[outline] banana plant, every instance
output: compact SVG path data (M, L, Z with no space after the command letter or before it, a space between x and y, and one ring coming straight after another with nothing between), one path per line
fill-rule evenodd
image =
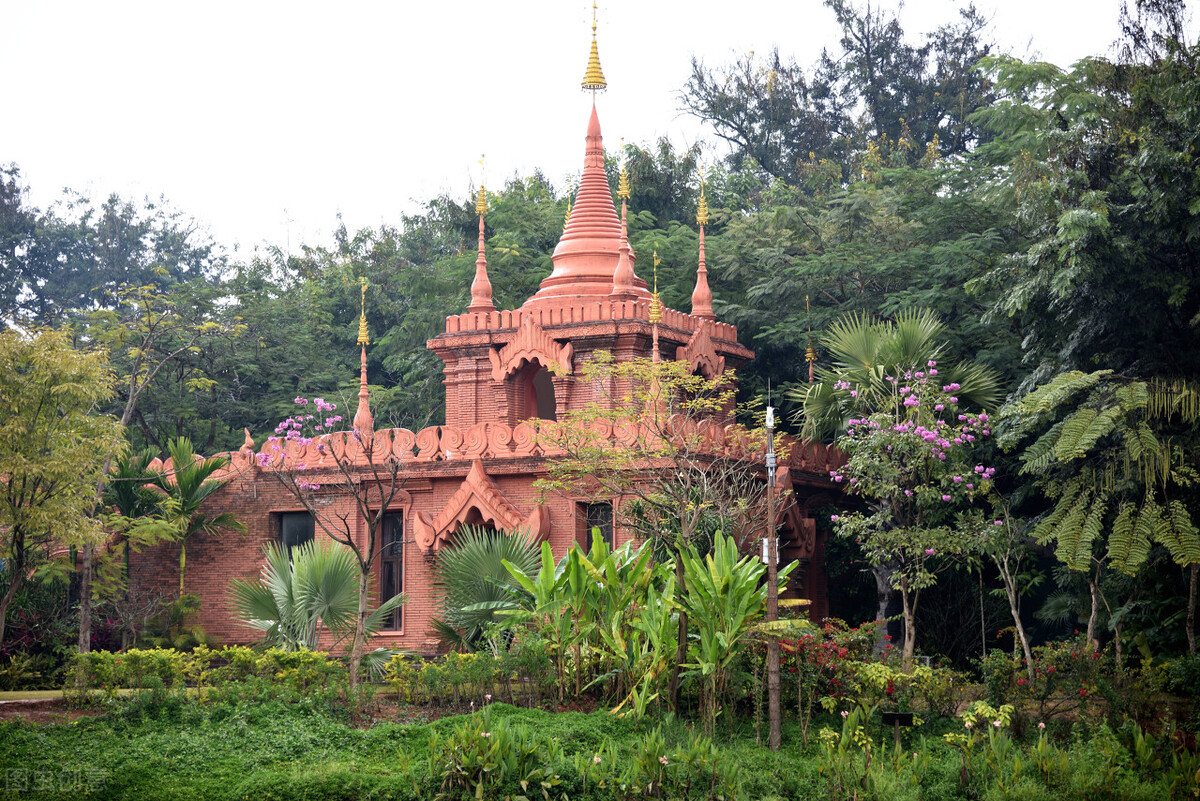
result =
M565 650L570 642L572 633L572 619L566 612L566 601L561 587L565 581L556 564L548 542L542 542L541 559L539 571L532 577L528 576L506 558L502 563L516 582L530 597L530 606L524 615L515 618L518 623L522 618L532 620L548 643L556 673L559 702L563 700L563 691L566 683Z
M691 547L681 552L688 593L679 601L694 626L697 637L689 646L689 662L685 666L691 675L699 675L703 682L707 732L712 733L720 700L728 680L732 664L739 654L745 640L765 612L767 589L762 579L767 567L753 555L741 556L733 539L717 534L711 553L702 558ZM797 563L793 562L778 572L780 584L784 583Z

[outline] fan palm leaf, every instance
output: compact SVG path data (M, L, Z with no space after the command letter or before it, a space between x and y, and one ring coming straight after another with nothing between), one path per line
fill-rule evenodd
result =
M264 644L293 650L317 648L322 635L326 630L333 635L335 647L353 634L358 607L358 584L361 573L357 559L347 546L326 540L310 542L291 550L274 542L263 547L266 559L259 580L251 582L234 580L229 587L235 614L246 624L264 633ZM392 598L368 615L366 626L368 636L378 631L383 620L399 606L407 601L407 596L401 594Z
M971 362L945 363L943 337L945 327L935 313L927 310L903 310L892 320L879 321L860 313L850 314L834 322L822 339L822 346L829 356L829 365L817 369L815 383L794 389L788 394L791 400L801 405L798 416L808 437L829 437L843 429L850 417L877 409L892 390L888 377L895 377L907 370L924 369L931 361L938 363L939 376L946 383L959 383L958 395L966 402L982 408L991 408L1000 400L1000 376L988 367Z
M536 574L540 564L540 547L524 534L490 530L467 526L456 532L454 547L444 548L438 554L438 576L442 592L439 606L442 618L438 630L443 639L459 647L468 647L479 640L488 626L495 621L498 615L519 605L518 586L504 565L506 560L526 575Z

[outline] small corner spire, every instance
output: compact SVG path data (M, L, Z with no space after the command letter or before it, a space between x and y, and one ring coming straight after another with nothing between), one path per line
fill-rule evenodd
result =
M593 2L592 40L590 53L585 74L581 83L581 88L585 91L590 90L593 94L593 101L596 91L605 91L607 84L601 66L599 58L596 32L597 28L597 3Z
M655 249L652 256L653 264L653 289L649 312L649 321L655 325L663 321L663 306L657 285L657 269L661 261Z
M810 299L807 293L805 297L806 309L806 315L808 319L808 340L806 348L805 359L808 365L808 377L809 383L813 383L815 376L815 364L818 360L818 356L812 340L811 313Z
M360 317L358 335L356 344L364 346L370 344L368 328L365 313L365 295L368 284L366 277L360 277Z
M365 277L360 279L361 283L360 317L359 332L357 343L361 347L359 402L353 420L354 429L362 436L363 441L369 441L373 431L373 418L369 405L369 396L367 378L367 362L366 347L369 343L369 338L367 324L365 316L365 294L367 286L367 281Z
M705 253L705 233L704 228L708 221L708 208L705 191L705 181L703 167L701 173L700 194L697 211L696 220L699 230L698 265L696 283L692 296L692 315L707 320L716 320L712 305L712 293L708 282Z
M635 283L634 262L636 258L628 241L627 220L627 202L631 195L629 179L623 160L619 177L617 196L621 201L621 232L618 261L613 275L613 298L618 301L633 299L637 294ZM622 155L624 151L622 139Z
M485 249L485 227L484 218L488 212L486 194L482 179L477 196L475 209L478 216L478 246L475 275L471 285L471 301L466 310L470 313L483 313L495 311L495 307L492 297L492 286L488 277ZM479 164L484 164L482 155Z
M652 339L651 360L652 364L657 365L661 362L659 339L659 325L663 317L663 308L657 285L657 268L661 261L655 249L652 256L653 266L653 291L650 304L649 315L652 331ZM661 409L662 394L657 372L653 376L652 395L655 401L656 408Z

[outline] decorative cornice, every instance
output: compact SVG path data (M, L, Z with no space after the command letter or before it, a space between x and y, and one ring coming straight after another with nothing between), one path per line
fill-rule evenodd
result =
M692 372L698 372L710 379L722 374L725 368L725 357L717 353L710 331L711 326L706 320L693 334L686 345L678 347L676 353L676 360L687 361Z
M489 351L493 380L503 381L525 362L539 361L542 365L549 368L553 366L555 372L569 374L573 373L573 347L570 343L560 344L529 316L525 316L514 339L498 351L494 350Z
M524 526L527 521L504 495L487 474L480 460L476 459L458 490L446 503L440 513L435 517L426 512L414 514L414 525L417 544L423 551L437 550L449 537L457 526L465 522L473 510L478 512L484 521L498 528L512 531Z

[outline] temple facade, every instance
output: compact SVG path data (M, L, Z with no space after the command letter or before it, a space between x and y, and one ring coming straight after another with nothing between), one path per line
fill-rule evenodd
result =
M519 309L499 310L493 304L484 237L485 194L480 188L478 259L467 311L446 318L445 329L426 344L444 362L445 424L416 431L374 428L366 386L364 329L362 387L353 427L361 435L327 435L314 441L246 442L219 477L229 481L209 503L210 512L231 511L246 524L247 533L189 539L184 589L202 599L196 623L218 642L251 642L260 636L233 617L228 590L231 579L253 580L261 573L264 543L296 544L324 536L309 510L276 476L281 447L289 465L301 463L315 476L336 472L335 458L354 465L363 482L372 482L370 461L389 460L400 488L387 506L376 559L373 592L381 600L403 590L410 599L372 644L433 653L438 645L429 623L437 608L436 553L455 546L455 533L466 524L521 531L550 544L557 558L577 544L585 547L594 526L617 547L632 537L620 524L623 499L540 492L535 485L557 453L537 436L536 420L558 420L568 412L604 402L605 392L580 377L580 367L602 350L619 362L639 357L682 360L690 371L711 378L747 364L755 355L739 342L736 328L715 318L705 262L703 233L708 214L702 197L699 214L700 259L690 312L663 308L638 271L624 222L629 191L623 173L616 204L605 171L601 127L594 97L603 84L593 31L592 52L583 88L593 90L593 103L586 126L584 164L578 193L553 256L553 270ZM811 512L835 498L828 474L837 455L818 443L783 441L779 473L781 559L803 561L788 591L812 599L812 616L822 617L827 607L821 545ZM164 545L136 557L131 564L130 586L178 592L178 545ZM346 520L365 547L367 523L349 495L328 482L311 496L323 515ZM763 445L727 442L719 425L714 427L714 449L740 448L740 457L761 465Z

